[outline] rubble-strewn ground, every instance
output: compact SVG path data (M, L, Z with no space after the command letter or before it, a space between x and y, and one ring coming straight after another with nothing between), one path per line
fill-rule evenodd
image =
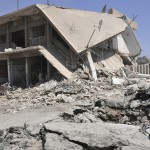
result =
M29 117L30 119L37 120L38 116L44 119L31 122L32 126L27 124L23 118L18 125L23 127L15 127L11 128L6 125L6 129L2 128L0 135L0 149L11 149L15 150L26 149L42 149L47 150L70 149L79 150L77 149L97 150L101 149L106 150L113 150L117 149L128 150L132 149L141 150L148 150L150 147L150 140L149 142L150 134L150 79L129 78L124 78L121 71L116 73L106 71L102 70L98 72L98 81L94 82L85 69L85 72L79 69L72 80L67 80L59 81L52 80L29 89L25 89L10 87L6 92L4 84L1 90L4 95L0 96L0 112L7 121L7 116L14 115L11 119L19 117L19 113L23 117ZM51 115L49 119L41 116L37 113L39 109L48 110ZM32 112L30 117L27 115L23 115L29 110ZM31 117L34 111L37 118ZM4 126L4 118L2 118L3 122L0 128ZM12 120L12 126L16 125L16 120L14 124ZM43 113L43 116L48 115Z

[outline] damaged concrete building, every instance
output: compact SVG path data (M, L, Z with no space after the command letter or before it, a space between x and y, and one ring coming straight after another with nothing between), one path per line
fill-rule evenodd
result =
M103 68L112 69L119 69L125 65L133 65L135 62L135 58L141 53L141 48L135 35L135 30L137 30L137 24L129 18L114 9L110 9L108 13L102 13L71 9L47 5L37 4L8 14L0 17L0 84L8 82L12 85L26 85L27 87L31 84L35 84L41 80L50 80L55 74L56 70L66 78L71 78L73 72L77 69L79 64L83 62L84 66L88 68L93 78L96 80L97 78L96 70Z

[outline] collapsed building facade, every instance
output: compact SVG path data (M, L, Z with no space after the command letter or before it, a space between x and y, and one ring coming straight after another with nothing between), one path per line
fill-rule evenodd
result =
M8 82L12 85L26 85L27 87L31 84L37 83L40 79L44 81L49 80L55 75L56 70L64 76L69 79L82 61L85 67L89 68L90 73L95 80L97 79L96 71L102 68L113 69L119 69L125 65L132 65L135 63L135 59L141 52L141 48L135 35L135 30L137 30L137 24L135 22L124 15L113 9L109 9L109 13L101 13L78 10L38 4L39 5L34 5L0 17L0 84Z

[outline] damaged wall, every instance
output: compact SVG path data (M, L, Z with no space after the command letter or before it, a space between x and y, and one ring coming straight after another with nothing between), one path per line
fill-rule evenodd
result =
M140 55L141 51L141 49L139 44L132 29L130 28L132 27L127 27L125 31L120 34L115 36L113 39L113 49L117 50L122 56L127 56L136 57L136 56Z
M95 48L92 51L91 50L93 59L96 69L100 69L100 68L104 67L108 69L119 69L124 66L122 58L117 54L113 48L113 43L112 39L108 39L110 40L107 40L101 43Z
M113 49L115 49L117 51L122 55L129 56L130 52L129 54L129 50L123 38L122 34L118 34L120 35L115 36L112 41L113 41Z

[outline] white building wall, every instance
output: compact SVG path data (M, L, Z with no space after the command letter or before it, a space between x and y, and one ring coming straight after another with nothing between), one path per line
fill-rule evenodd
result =
M124 54L128 56L130 52L129 51L127 46L121 34L118 35L113 38L113 49L117 50L119 53Z

